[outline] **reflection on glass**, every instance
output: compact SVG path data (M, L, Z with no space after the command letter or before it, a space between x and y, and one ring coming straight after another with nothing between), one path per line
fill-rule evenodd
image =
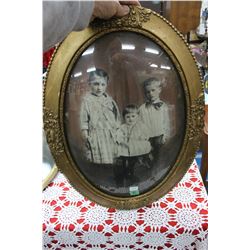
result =
M135 46L131 44L122 44L122 50L134 50L135 48Z
M160 67L163 69L171 70L171 67L169 66L161 65Z
M82 72L77 72L79 73L75 73L74 76L74 77L78 77L82 75Z
M94 50L94 47L91 47L89 48L81 55L84 56L88 55L93 54Z
M88 68L86 72L88 73L96 70L96 68L94 67L90 67L92 68Z
M159 67L155 64L151 64L150 67L157 68Z
M158 55L159 53L159 51L155 49L149 48L145 48L145 52L146 52Z
M185 111L184 94L178 72L167 53L159 46L145 36L131 32L113 32L96 40L82 55L86 54L78 59L72 70L65 98L65 126L66 136L70 151L74 161L87 180L102 191L117 196L128 197L143 194L161 182L170 170L177 157L182 144L185 130ZM83 73L77 77L71 77L79 72Z

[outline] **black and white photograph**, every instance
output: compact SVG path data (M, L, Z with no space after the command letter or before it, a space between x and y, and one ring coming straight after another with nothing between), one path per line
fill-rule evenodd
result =
M114 249L207 249L208 222L207 175L207 141L208 137L207 114L203 77L207 71L207 42L206 25L204 21L196 37L194 30L188 30L198 24L200 19L206 21L207 11L200 17L200 1L162 1L152 4L145 2L146 6L119 1L123 10L127 3L127 14L121 16L118 12L109 19L94 18L85 29L72 31L62 42L46 53L47 72L44 76L43 101L43 127L48 145L55 163L55 169L59 171L51 180L45 189L43 225L44 246L49 248ZM94 1L106 7L113 1ZM178 9L180 22L173 22ZM188 20L189 27L183 22L185 14ZM168 19L165 14L171 13Z
M184 92L179 74L170 57L165 50L148 38L139 33L129 32L113 32L105 35L87 47L79 57L72 69L66 91L65 100L64 125L67 142L73 159L81 172L88 181L102 191L115 196L128 197L143 194L157 185L164 179L176 160L182 145L185 133L186 119L186 106Z

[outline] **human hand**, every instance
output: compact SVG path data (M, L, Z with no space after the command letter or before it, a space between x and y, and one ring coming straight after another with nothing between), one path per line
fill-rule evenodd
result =
M116 138L116 143L121 144L124 140L123 139L123 135L121 133L117 133Z
M94 5L93 13L92 14L91 21L98 17L98 18L103 19L108 19L114 16L121 17L126 15L129 13L129 9L128 5L135 5L140 6L140 4L138 0L130 1L120 1L116 0L108 1L101 1L95 0Z

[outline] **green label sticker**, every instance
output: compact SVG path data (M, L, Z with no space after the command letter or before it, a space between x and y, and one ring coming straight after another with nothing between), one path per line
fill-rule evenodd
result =
M139 191L138 186L133 186L129 187L129 192L131 196L138 195L139 195Z

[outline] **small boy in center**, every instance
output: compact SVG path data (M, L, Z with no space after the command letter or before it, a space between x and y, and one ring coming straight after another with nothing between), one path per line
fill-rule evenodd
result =
M136 166L150 168L151 161L150 157L150 153L152 149L149 141L148 128L140 121L139 116L139 108L135 105L131 104L126 106L123 112L124 123L121 126L117 133L117 140L119 145L118 148L118 153L122 162L123 169L125 177L128 178L128 177L132 179L135 178L134 174L134 170Z
M148 79L143 82L143 87L146 99L145 103L141 105L139 109L140 117L143 122L149 129L149 135L151 144L153 149L152 151L154 159L158 159L160 147L166 142L167 142L170 137L170 124L169 109L166 103L160 99L160 96L162 89L161 81L154 77Z

